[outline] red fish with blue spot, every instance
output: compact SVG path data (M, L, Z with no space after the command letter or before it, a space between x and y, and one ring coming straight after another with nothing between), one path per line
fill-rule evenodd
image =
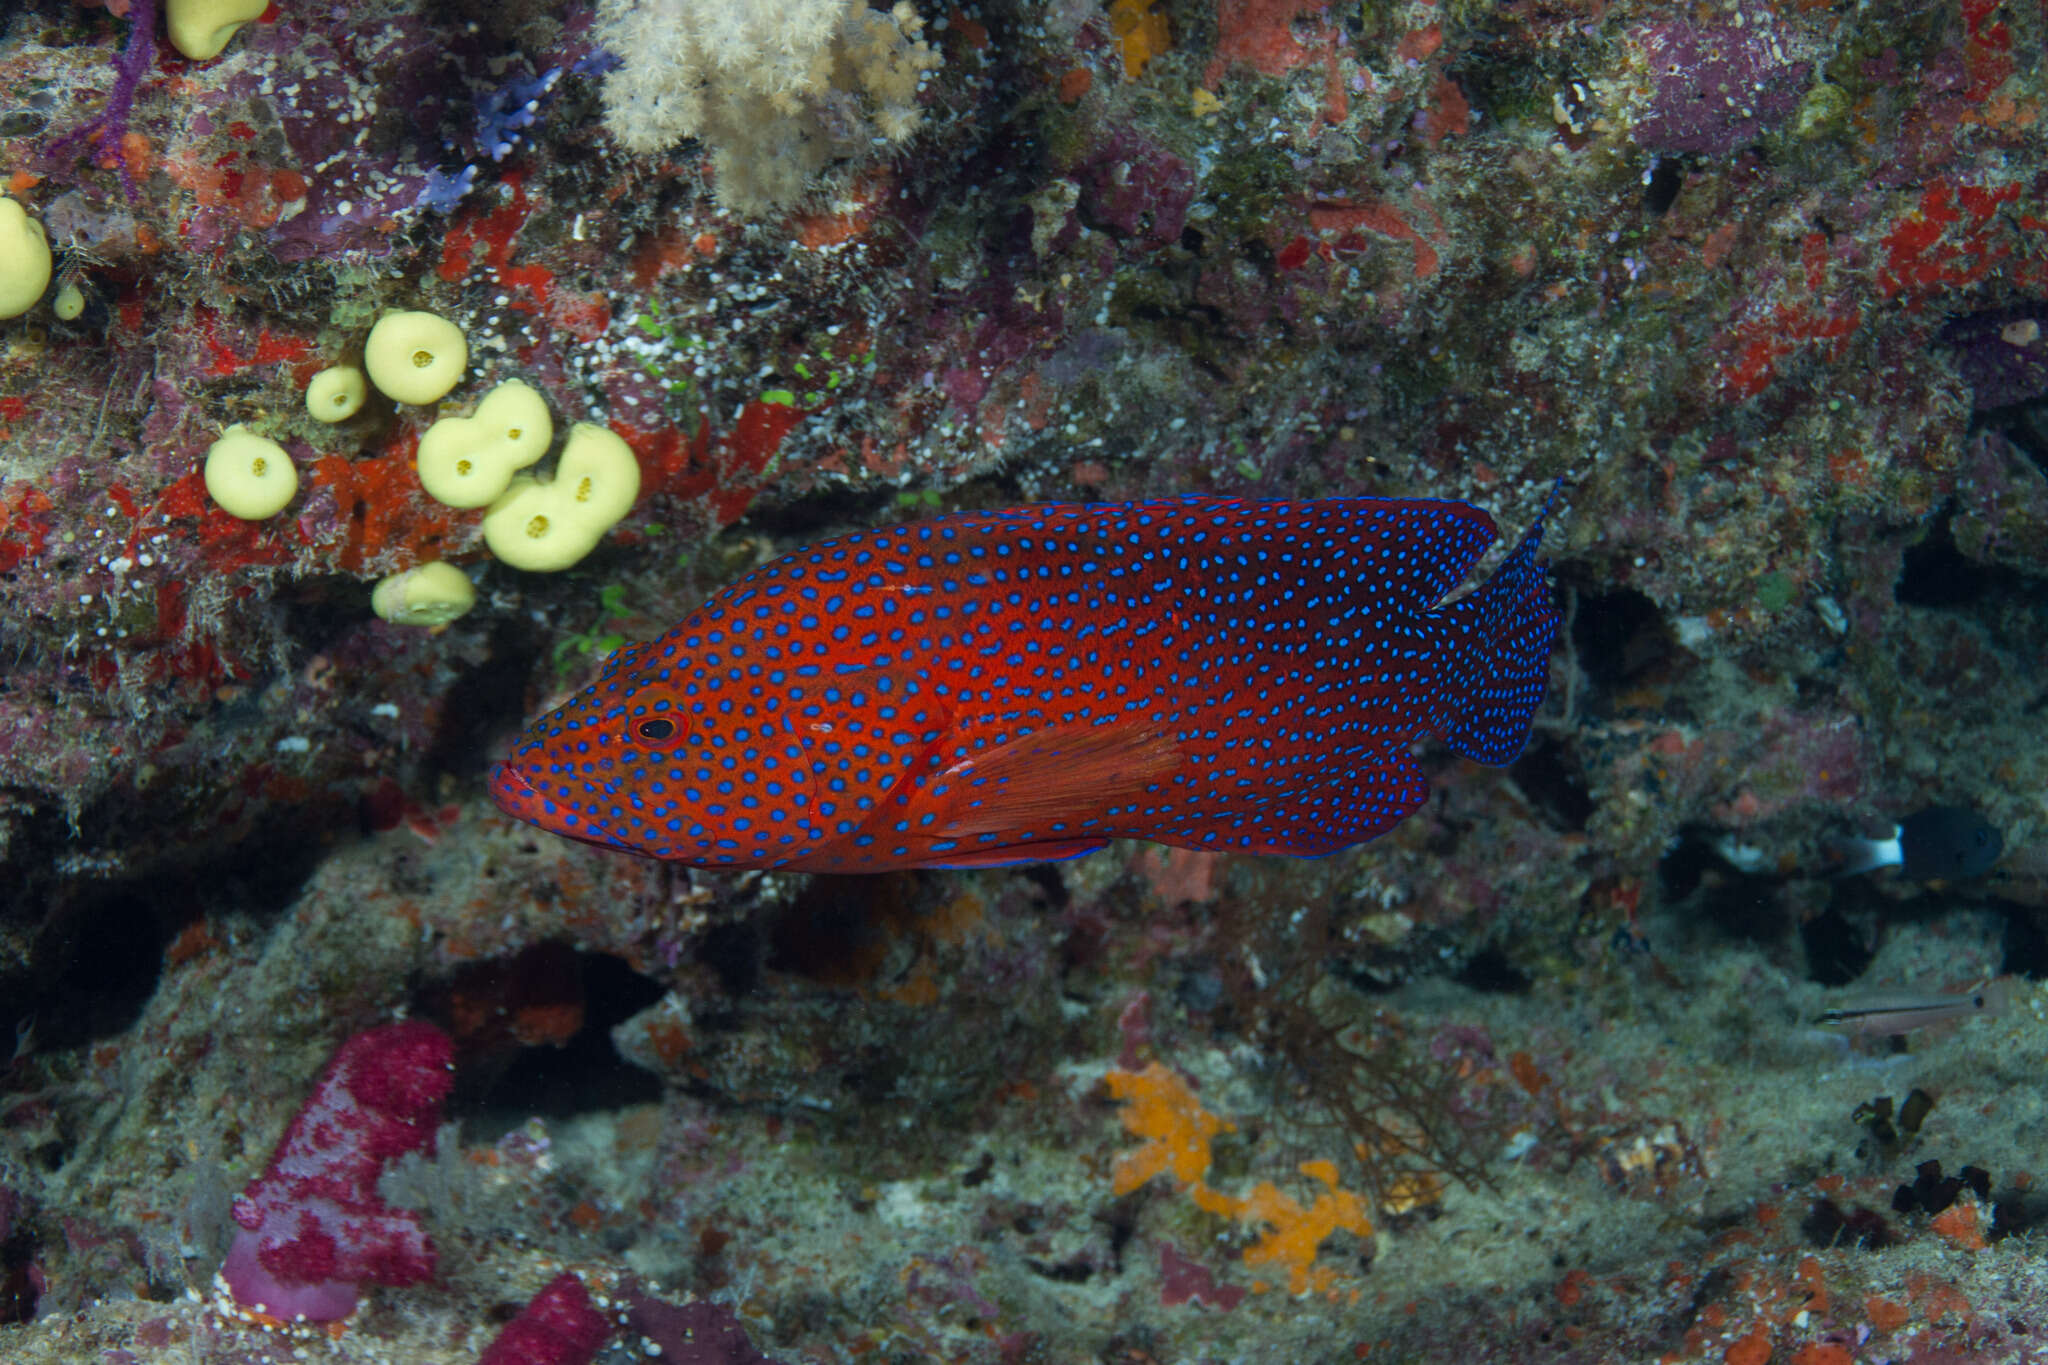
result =
M1558 617L1538 550L1543 516L1485 584L1448 602L1497 535L1486 511L1454 501L1360 498L1284 502L1196 496L1171 500L974 512L845 536L799 550L741 577L664 636L614 653L596 683L533 725L491 775L492 794L504 811L555 833L616 849L708 867L837 872L988 866L1080 856L1120 837L1208 850L1318 857L1378 836L1420 807L1429 792L1411 745L1423 733L1484 764L1505 765L1519 754L1543 696Z

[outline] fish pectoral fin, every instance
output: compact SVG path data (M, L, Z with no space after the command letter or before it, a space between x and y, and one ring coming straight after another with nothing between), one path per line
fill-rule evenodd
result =
M1183 759L1172 735L1134 723L1114 722L1042 729L960 758L934 775L929 785L941 813L934 833L943 838L962 839L988 834L1014 834L1024 838L1067 835L1085 820L1102 820L1109 809L1137 799L1148 787L1169 781Z
M958 870L992 868L1040 862L1063 861L1095 852L1107 846L1108 840L1078 840L1026 844L992 848L979 852L951 853L934 856L939 860L916 863L917 867L936 870Z

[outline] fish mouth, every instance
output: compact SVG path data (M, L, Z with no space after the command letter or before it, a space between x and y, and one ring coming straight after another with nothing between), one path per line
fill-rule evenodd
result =
M493 801L507 815L556 835L613 851L640 852L629 845L577 826L582 825L534 786L518 763L508 760L493 764L488 785Z
M493 765L489 778L489 790L493 800L503 812L518 819L537 824L544 824L541 796L516 765L507 760Z

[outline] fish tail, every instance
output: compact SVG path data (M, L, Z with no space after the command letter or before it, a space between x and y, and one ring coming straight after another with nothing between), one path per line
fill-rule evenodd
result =
M1520 543L1492 578L1475 591L1439 611L1448 638L1439 675L1441 707L1429 728L1455 750L1487 765L1502 766L1514 761L1526 742L1534 714L1544 698L1551 652L1560 618L1553 600L1546 562L1537 559L1544 526L1563 482L1561 478Z

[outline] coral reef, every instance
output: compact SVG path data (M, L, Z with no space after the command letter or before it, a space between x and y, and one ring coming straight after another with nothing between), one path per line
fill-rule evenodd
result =
M960 5L642 0L271 7L187 57L151 0L35 0L0 14L0 191L22 260L0 327L0 1021L0 1357L25 1364L523 1359L850 1360L2029 1361L2044 1330L2037 1060L2048 1041L2048 770L2040 660L2048 655L2048 175L2040 8L1999 4L1326 4L1311 0L990 0ZM1532 742L1505 771L1422 746L1430 802L1377 841L1309 862L1119 844L1062 864L849 877L710 872L593 849L505 819L485 783L516 734L747 570L841 532L1038 501L1406 495L1473 501L1515 541L1564 478L1546 535L1564 624ZM493 392L547 412L553 436L497 461L566 505L601 448L626 513L554 572L492 556L485 508L446 503ZM2004 857L1965 881L1839 874L1830 849L1932 807L1968 807L2003 836ZM417 405L348 387L379 317L445 318L467 363ZM238 427L269 481L241 519L208 495L207 452ZM1898 1012L1935 1022L1888 1036L1844 1025Z

